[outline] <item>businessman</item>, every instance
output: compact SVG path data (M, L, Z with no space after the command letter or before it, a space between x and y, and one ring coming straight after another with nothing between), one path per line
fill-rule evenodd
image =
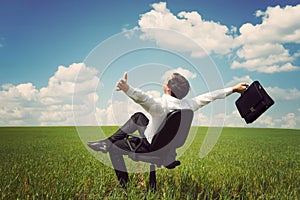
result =
M133 114L129 120L111 136L106 139L96 142L89 142L88 145L91 149L105 153L109 152L110 158L121 186L125 187L129 180L127 171L123 157L123 155L128 155L130 152L130 148L126 141L124 140L128 134L138 131L140 135L144 138L142 141L142 145L137 153L145 153L149 151L149 147L156 132L168 113L175 109L190 109L195 111L215 100L219 99L223 99L234 92L243 93L246 89L248 85L247 83L240 83L232 87L221 89L200 95L193 98L184 98L188 93L190 89L190 85L187 79L179 73L173 73L164 83L162 87L164 94L159 98L154 98L141 90L140 89L131 87L127 82L127 73L124 73L123 78L116 83L116 91L122 91L135 102L143 107L150 115L150 120L144 114L140 112ZM135 140L130 142L135 143Z

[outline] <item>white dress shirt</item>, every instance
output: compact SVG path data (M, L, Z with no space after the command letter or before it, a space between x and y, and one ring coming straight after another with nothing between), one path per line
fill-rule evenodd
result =
M126 94L137 103L141 105L151 116L149 123L144 133L145 136L149 143L151 144L152 139L160 125L169 112L175 109L190 109L195 111L213 101L217 99L223 99L227 96L233 93L232 88L227 88L218 90L200 95L193 98L185 98L181 100L166 94L164 94L159 98L154 98L150 95L147 94L141 90L136 88L129 87L129 88Z

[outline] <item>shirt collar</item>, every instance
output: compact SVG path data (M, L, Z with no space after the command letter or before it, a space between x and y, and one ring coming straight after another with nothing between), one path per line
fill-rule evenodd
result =
M176 102L180 102L181 100L174 97L170 95L165 94L164 93L162 97L164 97L162 98L169 100L167 101Z

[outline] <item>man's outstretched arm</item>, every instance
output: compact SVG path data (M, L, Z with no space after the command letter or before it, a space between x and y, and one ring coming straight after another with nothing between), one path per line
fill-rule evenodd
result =
M163 110L160 104L155 101L152 96L147 94L141 90L136 88L132 88L127 82L127 74L125 71L123 78L117 82L116 86L116 90L118 91L122 91L128 96L132 99L138 104L142 106L147 112L151 113L160 114L162 111Z
M235 92L240 93L242 93L247 89L248 85L247 83L240 83L236 85L235 86L223 89L217 90L203 94L193 98L190 102L190 106L191 105L193 110L195 111L204 106L215 100L219 99L223 99L228 96Z

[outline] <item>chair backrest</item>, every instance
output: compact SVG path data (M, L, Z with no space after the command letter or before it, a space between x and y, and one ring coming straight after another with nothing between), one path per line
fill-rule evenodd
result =
M175 110L169 113L164 121L161 125L154 137L151 144L150 149L151 152L156 151L163 148L169 149L172 148L177 148L183 145L184 144L189 132L194 114L192 110L188 109L182 109L178 110Z

